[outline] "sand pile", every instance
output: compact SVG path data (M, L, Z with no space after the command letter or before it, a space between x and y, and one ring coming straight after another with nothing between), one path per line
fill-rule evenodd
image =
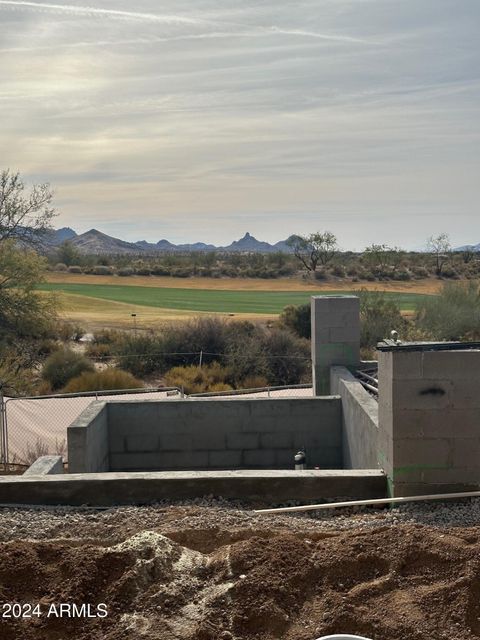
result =
M47 540L16 539L0 544L0 602L40 603L43 615L26 619L4 619L0 621L0 640L131 640L271 640L311 640L329 633L345 632L362 634L374 640L480 639L480 536L477 528L455 527L440 528L418 524L404 524L336 531L306 525L304 530L267 526L222 528L219 523L208 528L172 527L139 528L109 543L98 537L98 524L93 517L96 537L86 538L87 522L83 524L82 536ZM99 602L108 605L108 617L57 618L45 616L52 603L89 603L94 613ZM188 510L183 509L181 522L188 523Z

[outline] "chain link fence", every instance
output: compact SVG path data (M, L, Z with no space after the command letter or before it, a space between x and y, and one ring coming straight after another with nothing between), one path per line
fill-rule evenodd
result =
M67 427L95 400L119 401L128 399L143 400L165 400L175 398L188 400L190 398L219 398L231 400L246 398L299 398L313 396L312 385L289 385L291 386L267 387L186 395L180 387L161 387L146 389L95 392L12 398L4 398L0 394L0 462L4 472L26 469L41 455L62 455L67 462Z

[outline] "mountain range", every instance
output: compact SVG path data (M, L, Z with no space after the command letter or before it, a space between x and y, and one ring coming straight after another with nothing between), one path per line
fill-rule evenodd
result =
M162 252L223 251L223 252L266 253L278 252L291 253L291 250L286 240L272 244L258 240L247 232L241 239L233 241L229 246L217 246L200 242L189 244L174 244L165 239L160 240L156 243L141 240L136 242L128 242L108 235L96 229L92 229L82 234L78 234L68 226L60 229L50 231L45 238L45 244L50 247L59 245L67 241L79 249L82 253L91 254L136 254Z

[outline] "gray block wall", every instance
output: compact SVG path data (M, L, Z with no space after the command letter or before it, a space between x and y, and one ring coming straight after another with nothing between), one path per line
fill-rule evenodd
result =
M330 394L330 368L335 365L354 367L360 363L360 331L359 298L355 296L313 296L311 300L312 354L312 367L314 395L319 396Z
M341 366L336 366L331 368L331 388L333 393L341 396L343 418L342 419L343 463L345 469L373 469L382 467L378 454L379 427L378 422L378 403L346 368Z
M211 399L153 401L129 401L108 403L108 411L92 413L93 422L85 425L85 412L73 426L69 427L69 461L71 471L101 471L95 465L105 465L105 453L104 438L107 433L106 456L109 471L137 471L203 469L293 469L294 457L299 448L306 447L308 468L342 469L342 439L341 402L339 397L297 399L241 399L234 401ZM101 453L81 445L79 433L83 429L90 433L88 442L93 442L93 431L98 430L97 440L101 447ZM71 433L75 439L70 447Z
M480 487L480 351L401 351L393 349L379 353L379 454L384 468L389 478L391 493L398 496L448 491L475 490Z
M73 424L69 426L67 430L68 464L69 473L77 473L100 472L109 470L108 427L108 408L105 402L94 401L84 410Z

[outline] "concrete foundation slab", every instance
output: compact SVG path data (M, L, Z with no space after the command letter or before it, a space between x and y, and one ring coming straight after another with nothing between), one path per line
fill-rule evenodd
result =
M348 498L378 498L387 496L387 478L380 470L335 470L279 471L271 470L245 471L211 471L195 472L191 471L134 473L94 473L41 476L0 477L0 504L73 505L109 506L127 504L149 504L164 500L172 501L197 498L209 495L242 501L277 505L289 500L306 502L343 497Z

